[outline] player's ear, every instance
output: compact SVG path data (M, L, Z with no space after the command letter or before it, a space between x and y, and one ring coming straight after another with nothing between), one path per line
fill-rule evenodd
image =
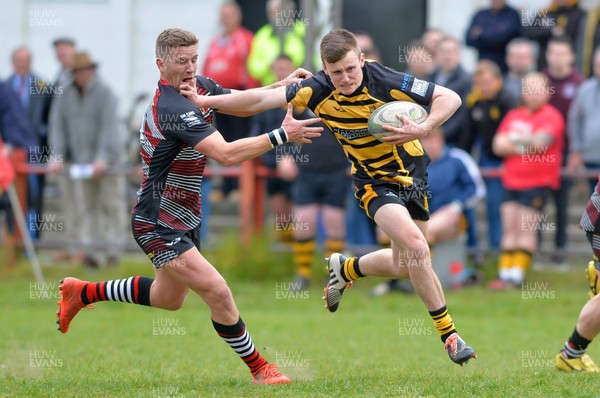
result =
M329 75L325 62L322 62L322 68L326 75Z
M359 58L359 63L361 68L364 67L365 59L365 57L364 53L361 52Z
M157 57L155 62L160 72L164 72L165 67L164 62L162 59Z

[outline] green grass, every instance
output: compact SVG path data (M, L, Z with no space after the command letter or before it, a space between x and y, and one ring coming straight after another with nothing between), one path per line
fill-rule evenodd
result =
M44 298L36 285L31 285L28 267L24 262L14 273L0 270L0 290L2 337L0 341L0 396L21 397L415 397L598 397L597 375L558 373L552 366L554 356L571 332L581 307L586 298L586 285L581 271L562 274L532 274L530 280L541 283L532 299L524 299L522 291L490 292L482 288L446 292L448 304L461 335L478 351L479 358L462 368L450 362L423 305L417 297L395 294L376 299L368 297L368 291L378 279L360 281L348 291L338 313L330 314L323 308L320 274L315 277L315 286L307 295L294 299L284 299L280 284L289 280L277 277L262 281L243 281L228 269L224 272L231 285L237 304L258 348L271 362L276 362L295 382L289 386L251 386L249 373L238 357L218 338L211 325L208 310L197 296L190 294L183 309L173 312L118 303L98 303L96 309L81 311L66 336L57 332L54 322L55 297ZM72 275L93 280L152 273L148 261L131 259L119 268L90 273L74 265L46 266L44 272L54 297L61 276ZM589 354L600 361L600 344L591 344ZM270 263L275 267L277 255L271 255ZM161 331L169 331L171 335L154 336ZM164 329L154 329L157 324L169 326ZM252 267L247 263L239 267Z

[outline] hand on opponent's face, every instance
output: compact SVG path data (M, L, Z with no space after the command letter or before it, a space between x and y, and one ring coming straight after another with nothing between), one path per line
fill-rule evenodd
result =
M203 96L198 94L196 88L196 77L190 80L184 80L179 86L179 91L181 95L182 95L195 104L199 108L204 107L203 100Z

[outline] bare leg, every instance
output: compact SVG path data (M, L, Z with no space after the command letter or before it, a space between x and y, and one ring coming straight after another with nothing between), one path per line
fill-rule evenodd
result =
M197 293L206 303L210 307L211 317L216 322L227 325L235 324L239 318L239 314L230 290L225 280L219 273L201 254L196 248L192 248L170 262L163 268L156 270L156 279L152 286L150 296L150 302L152 306L173 310L180 308L190 288Z
M440 283L432 267L428 244L425 239L423 230L426 230L426 222L419 222L419 226L413 221L405 207L394 204L386 204L379 209L375 215L375 221L392 240L393 244L393 249L389 251L385 249L363 256L360 260L360 270L365 275L374 275L390 277L406 277L407 272L413 285L429 311L434 311L444 306L444 298Z

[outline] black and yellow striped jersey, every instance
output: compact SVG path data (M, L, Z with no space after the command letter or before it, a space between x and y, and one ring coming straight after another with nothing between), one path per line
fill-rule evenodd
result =
M368 130L368 118L374 110L385 103L398 100L412 101L426 106L430 104L434 88L434 84L394 70L375 62L366 61L363 70L363 83L352 95L346 96L337 91L328 76L322 71L310 78L288 86L286 91L287 101L297 106L310 108L334 134L352 163L352 173L357 186L381 183L397 183L405 187L420 186L422 181L426 186L426 176L429 160L418 139L399 146L381 142L371 136Z

